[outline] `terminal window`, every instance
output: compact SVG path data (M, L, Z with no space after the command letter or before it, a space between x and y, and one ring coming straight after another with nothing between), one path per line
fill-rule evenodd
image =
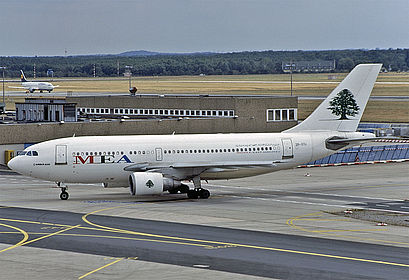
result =
M213 117L235 117L234 110L195 110L173 109L142 109L120 108L78 108L78 113L81 112L89 114L95 114L128 115L153 116L153 115L160 116L187 116L198 117L202 116ZM284 119L288 118L292 119L296 118L296 113L291 109L283 113ZM270 120L277 120L278 117L271 116L267 118ZM274 109L270 109L273 110L268 114L274 114ZM281 114L281 112L276 112L276 114Z
M297 109L291 108L287 109L287 108L283 109L268 109L267 112L266 116L267 118L267 122L278 121L296 121L297 119Z

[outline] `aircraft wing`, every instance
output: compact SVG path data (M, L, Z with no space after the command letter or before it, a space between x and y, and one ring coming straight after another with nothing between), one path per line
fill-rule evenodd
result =
M265 167L274 167L279 162L265 161L255 161L241 162L237 162L231 161L233 162L219 162L221 163L215 162L210 163L208 162L196 162L188 163L179 162L163 164L159 163L151 164L147 163L139 163L127 166L123 169L126 171L135 171L133 172L142 171L146 171L154 169L171 168L179 169L188 168L225 168L229 169L234 168L242 168Z
M19 87L11 86L7 86L10 88L24 89L26 89L26 87Z
M124 168L125 171L140 172L159 172L169 176L176 177L181 179L185 179L187 177L199 175L204 172L209 173L213 173L237 170L241 168L271 168L276 166L281 162L265 161L258 161L238 162L233 161L229 162L186 162L164 163L139 163L130 165Z

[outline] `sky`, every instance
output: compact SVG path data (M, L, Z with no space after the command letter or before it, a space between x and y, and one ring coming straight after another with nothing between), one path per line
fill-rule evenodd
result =
M134 50L180 53L191 52L226 52L276 50L297 50L409 48L409 0L16 0L0 0L0 56L63 56L66 49L68 55L89 54L114 54Z

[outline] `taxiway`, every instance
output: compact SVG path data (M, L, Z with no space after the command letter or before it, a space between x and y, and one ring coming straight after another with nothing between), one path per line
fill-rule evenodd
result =
M12 279L17 275L34 279L116 279L130 279L136 277L188 279L194 278L247 279L262 277L285 279L402 279L409 273L409 227L389 225L385 227L378 226L375 221L364 221L332 214L346 210L359 211L363 209L379 211L388 215L408 215L408 163L294 169L251 178L237 180L209 182L207 188L213 192L209 200L191 200L182 195L168 195L136 199L129 196L126 189L103 189L95 185L75 185L70 187L70 198L67 202L58 200L59 190L51 183L5 172L0 173L0 262L9 268L1 272L0 279Z

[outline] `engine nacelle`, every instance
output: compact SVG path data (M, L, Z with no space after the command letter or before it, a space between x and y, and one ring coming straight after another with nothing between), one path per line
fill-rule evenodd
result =
M160 194L165 191L177 190L182 187L181 181L175 180L171 178L166 178L160 173L138 172L133 172L129 177L129 188L131 195L137 196L146 195L151 195Z
M133 172L129 177L129 186L130 194L135 196L150 195L161 194L164 190L164 182L163 175L160 173L136 172Z

